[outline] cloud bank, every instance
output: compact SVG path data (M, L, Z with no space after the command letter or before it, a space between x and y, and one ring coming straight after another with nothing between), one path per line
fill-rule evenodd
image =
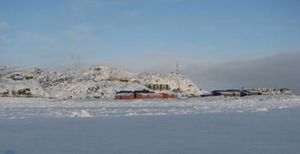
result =
M183 71L188 75L198 82L199 85L205 89L228 88L239 88L243 86L247 88L264 87L286 87L291 89L300 95L300 52L295 52L291 53L284 53L272 56L262 58L258 59L248 60L238 60L219 64L211 65L213 66L204 67L197 65L191 65L185 69Z

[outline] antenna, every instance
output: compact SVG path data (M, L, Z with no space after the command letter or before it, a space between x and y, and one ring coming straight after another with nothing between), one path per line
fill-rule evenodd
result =
M177 61L176 63L176 73L178 76L179 72L179 65ZM180 82L178 78L177 80L178 88L178 92L180 92Z
M177 62L176 65L176 74L179 74L179 66Z

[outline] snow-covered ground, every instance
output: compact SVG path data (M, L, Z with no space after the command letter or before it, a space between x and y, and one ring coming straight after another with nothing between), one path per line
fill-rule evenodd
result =
M300 96L264 96L236 98L230 97L216 97L164 100L136 100L132 101L112 100L96 100L77 99L69 100L38 98L28 98L0 97L0 154L54 154L111 153L138 154L145 153L150 154L179 153L191 154L202 153L244 153L248 154L257 153L271 154L292 153L299 153L300 133Z
M217 97L197 98L181 99L159 100L132 100L128 101L122 100L100 100L96 99L90 100L83 99L71 100L65 100L41 98L24 98L4 97L0 97L0 118L5 119L41 118L53 118L76 117L83 117L124 116L139 116L162 115L171 115L194 114L204 113L227 112L264 112L275 109L300 107L300 96L290 95L292 96L252 96L240 98L230 97Z
M26 119L0 119L0 154L95 154L99 153L112 154L195 154L201 153L212 154L295 154L300 152L300 108L295 108L270 110L269 112L228 112L201 114L183 115L149 116L113 117L81 118L44 118L34 119L30 118Z

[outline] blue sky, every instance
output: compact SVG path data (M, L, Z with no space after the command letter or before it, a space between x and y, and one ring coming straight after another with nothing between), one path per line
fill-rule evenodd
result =
M264 58L270 56L274 56L278 59L277 55L300 51L300 1L296 0L28 0L24 1L16 0L0 0L0 65L53 67L89 65L98 63L116 65L138 70L156 70L169 71L174 68L177 61L182 69L196 68L206 70L212 65L235 61Z

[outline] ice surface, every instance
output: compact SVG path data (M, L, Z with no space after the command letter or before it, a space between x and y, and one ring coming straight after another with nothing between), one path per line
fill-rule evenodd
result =
M0 118L4 119L36 118L45 118L82 117L124 116L138 116L161 115L171 115L194 114L205 113L228 112L267 112L274 109L291 108L300 106L300 96L257 96L255 97L245 97L241 98L227 97L216 97L181 99L159 100L160 99L148 100L102 100L93 99L91 100L83 100L79 99L73 100L48 99L44 98L22 98L4 97L0 98Z

